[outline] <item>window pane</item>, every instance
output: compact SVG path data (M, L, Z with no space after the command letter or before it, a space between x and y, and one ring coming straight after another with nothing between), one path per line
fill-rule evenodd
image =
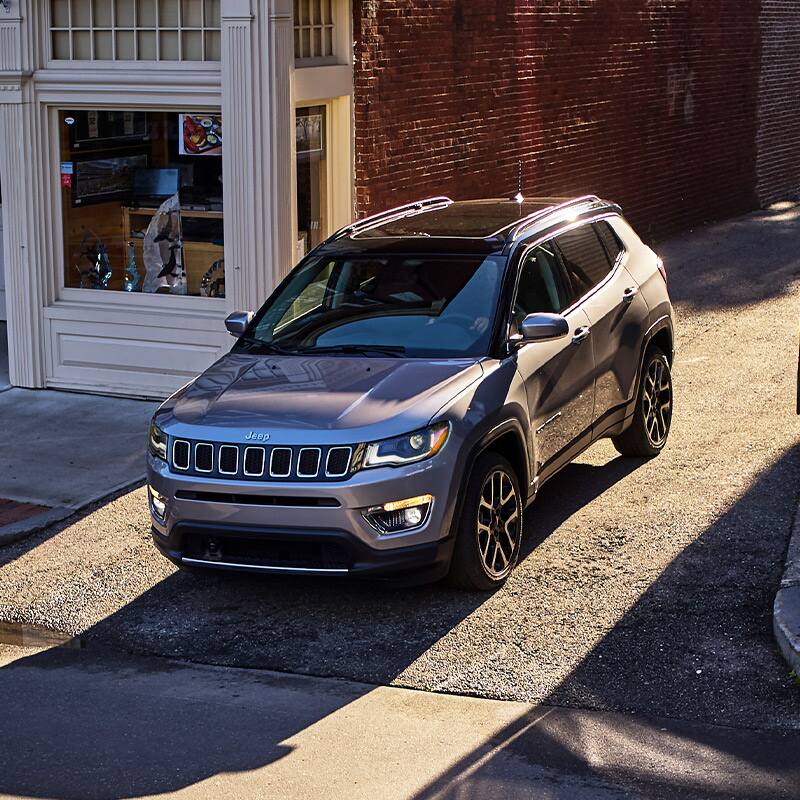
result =
M178 6L178 0L159 0L159 25L162 27L178 27L179 23Z
M107 0L93 0L93 24L95 28L108 28L112 27L112 4Z
M552 243L545 243L533 249L526 257L521 267L512 320L512 333L517 333L522 322L527 315L539 312L559 313L571 304L571 295L566 283Z
M140 31L137 35L138 49L137 60L157 60L156 35L156 31Z
M116 27L134 27L135 23L135 4L130 0L115 0L116 6Z
M91 35L89 31L78 31L73 33L73 58L77 59L86 60L91 59L92 48L91 47Z
M74 29L79 27L86 28L91 26L90 5L90 0L72 0L72 20L71 24Z
M119 60L133 60L136 58L134 46L134 38L135 34L131 31L118 31L116 35L116 58Z
M126 111L99 109L60 112L62 166L61 185L65 239L64 260L64 286L83 289L210 296L225 296L222 182L222 122L220 114L130 110Z
M202 27L203 0L182 0L181 4L182 10L181 26L185 27Z
M55 32L53 35L53 59L70 59L70 33L66 32Z
M325 137L326 125L326 109L323 105L309 108L301 108L296 110L297 206L298 232L297 237L297 254L298 260L307 252L318 244L328 235L327 158Z
M139 27L155 27L157 23L156 6L156 0L137 0L137 23Z
M161 31L159 35L160 47L160 60L179 60L180 56L179 53L178 36L178 32Z
M221 61L221 37L219 31L209 31L205 33L205 59L208 61Z
M99 31L94 34L94 58L100 60L113 60L112 31Z
M603 280L610 270L610 262L600 241L592 225L587 224L579 227L556 238L557 245L563 256L567 270L573 282L578 297L582 296Z
M205 27L220 27L220 0L205 0Z
M183 44L182 55L183 60L196 61L202 60L202 31L187 31L182 34Z
M623 248L616 234L607 221L599 221L595 226L598 234L612 263L615 263L619 255Z
M65 28L69 26L69 0L53 0L51 7L51 23L52 27L61 28Z

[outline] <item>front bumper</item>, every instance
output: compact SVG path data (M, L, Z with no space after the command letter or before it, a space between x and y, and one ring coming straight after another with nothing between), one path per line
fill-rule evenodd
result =
M425 572L436 578L446 573L454 545L450 532L459 481L454 464L442 454L428 461L402 468L382 468L358 472L345 481L330 483L278 483L247 481L226 481L174 474L165 463L148 456L148 480L153 489L166 498L167 509L164 521L151 514L154 543L167 558L180 565L265 573L340 576L386 576L402 573ZM366 508L429 493L435 498L425 523L412 531L382 536L362 516Z
M421 573L432 578L443 577L448 570L454 541L451 537L434 542L380 551L367 547L347 531L318 531L183 523L175 526L168 540L153 527L153 540L160 552L179 566L269 574L312 575L330 577L365 577L376 578Z

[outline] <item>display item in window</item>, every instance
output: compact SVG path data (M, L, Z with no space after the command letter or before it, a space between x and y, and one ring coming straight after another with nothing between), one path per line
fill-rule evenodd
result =
M186 274L183 262L183 245L179 197L176 193L161 204L149 224L144 238L143 255L145 274L142 292L153 293L165 290L172 294L184 295L188 292Z
M77 253L75 266L80 276L80 288L97 289L106 289L112 276L112 272L106 248L104 242L89 229L86 229Z
M214 261L210 267L202 276L200 288L200 295L207 297L225 297L224 259L219 259Z
M136 267L134 242L130 241L127 244L127 249L128 261L124 277L124 290L127 292L136 292L140 279L140 275Z

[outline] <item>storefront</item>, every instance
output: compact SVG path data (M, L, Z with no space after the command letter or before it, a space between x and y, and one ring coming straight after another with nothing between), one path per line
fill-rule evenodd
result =
M52 387L136 396L163 397L200 372L230 346L223 319L231 310L257 307L297 259L352 216L352 35L348 0L11 0L6 11L0 2L0 183L3 187L5 274L11 382L22 387Z

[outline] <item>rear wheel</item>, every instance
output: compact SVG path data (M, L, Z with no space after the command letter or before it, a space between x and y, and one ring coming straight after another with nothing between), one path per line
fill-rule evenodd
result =
M478 457L468 482L448 580L452 585L469 590L490 591L503 585L518 560L521 541L523 516L522 502L518 479L511 464L499 453L487 452Z
M620 435L612 439L613 444L620 453L627 456L652 457L658 455L665 445L670 431L673 405L673 390L670 366L665 354L657 347L653 346L646 353L637 397L635 414L631 425Z

